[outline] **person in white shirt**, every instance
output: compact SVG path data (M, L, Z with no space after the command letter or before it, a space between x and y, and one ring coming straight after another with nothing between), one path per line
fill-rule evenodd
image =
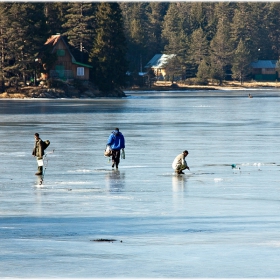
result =
M186 149L185 151L177 156L176 157L173 162L172 165L172 167L175 171L175 173L180 174L184 174L183 170L188 169L189 171L189 168L185 159L187 157L188 153L188 152Z

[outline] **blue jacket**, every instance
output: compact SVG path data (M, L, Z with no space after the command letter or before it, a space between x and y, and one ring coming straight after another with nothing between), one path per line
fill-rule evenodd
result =
M125 141L124 137L121 132L114 130L109 137L107 143L107 145L110 145L112 150L120 150L124 148L125 148Z

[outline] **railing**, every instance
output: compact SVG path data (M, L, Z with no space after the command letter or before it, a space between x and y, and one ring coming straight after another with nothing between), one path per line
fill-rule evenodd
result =
M68 79L72 79L74 77L73 72L72 70L64 70L60 71L52 70L50 72L50 77L53 78Z

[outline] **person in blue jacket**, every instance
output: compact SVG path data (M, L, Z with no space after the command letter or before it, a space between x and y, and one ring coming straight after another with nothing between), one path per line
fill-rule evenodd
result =
M108 145L111 147L112 151L112 168L114 168L114 165L118 170L118 166L120 161L120 154L121 150L125 148L125 139L123 135L119 130L119 128L115 128L115 129L110 135L108 139L107 144Z

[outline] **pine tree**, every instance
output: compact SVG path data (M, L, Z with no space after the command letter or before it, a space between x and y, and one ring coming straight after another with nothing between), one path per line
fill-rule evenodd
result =
M163 42L165 43L164 52L167 54L176 54L176 58L173 59L174 63L179 70L185 72L181 74L185 78L187 76L193 76L193 68L192 63L190 60L190 39L191 29L189 19L190 21L190 10L191 4L189 3L179 2L181 3L171 3L165 17L164 18L162 34Z
M96 16L97 22L96 36L94 41L93 48L90 54L90 60L93 66L93 81L99 88L103 92L109 92L119 88L125 85L127 66L127 62L125 58L126 52L126 44L123 29L123 21L119 4L115 3L107 3L103 2L98 5Z
M206 37L206 35L202 29L201 27L193 32L191 36L190 53L193 64L194 62L198 67L202 60L206 60L209 56L209 52L208 54L209 48L209 43Z
M62 34L67 36L69 45L73 46L76 49L80 50L80 54L83 55L83 53L89 53L92 48L92 43L94 39L95 31L94 33L96 23L95 22L95 12L96 4L94 3L74 2L70 2L68 5L67 13L65 16L65 22L62 27L67 30ZM80 61L83 61L83 57L79 57Z
M250 67L251 60L250 57L250 53L248 49L246 47L242 39L240 39L238 46L234 53L233 63L232 72L232 77L239 80L242 85L243 82L245 77L248 75Z
M206 84L208 83L208 79L210 76L210 69L209 65L204 58L200 63L198 67L198 69L196 77L198 78L198 82L202 84Z
M146 12L146 8L149 3L144 3L138 2L140 3L135 3L134 8L132 11L132 17L130 23L129 34L128 53L129 54L128 59L133 63L133 67L137 69L136 73L138 74L138 71L143 72L143 61L148 61L147 49L147 40L148 42L147 33L147 25L146 25L148 21Z
M163 19L166 13L168 7L168 3L156 2L150 2L147 11L147 16L149 24L148 25L147 29L148 37L147 35L148 40L147 45L149 46L148 48L147 55L151 58L154 54L161 53L162 49L162 39L161 41L162 25Z
M165 44L165 52L168 54L178 54L176 55L186 54L187 50L189 49L188 30L189 25L187 23L187 19L189 18L188 13L188 6L184 3L171 3L168 10L166 15L164 18L162 34L163 41Z
M220 1L222 2L217 2L215 6L215 18L217 21L218 23L218 20L223 19L228 24L232 23L236 7L236 3L232 2L224 2Z
M65 16L67 13L67 9L68 5L67 2L45 2L44 7L44 13L47 20L47 24L51 34L53 35L58 34L62 34L67 31L66 30L63 26L65 24L66 20Z
M44 15L44 3L12 3L7 10L8 24L6 29L7 47L9 50L9 64L4 69L4 70L10 78L10 82L14 82L17 86L18 81L23 80L25 83L27 76L34 76L35 67L37 67L35 61L46 40L50 36L46 23L46 19Z
M210 44L210 51L211 69L210 73L212 78L219 80L220 85L225 78L227 67L229 67L233 49L233 46L230 40L230 31L229 33L230 28L229 24L226 23L222 17L219 21L216 34Z
M122 11L124 22L124 31L127 41L127 58L129 62L129 70L133 73L134 79L137 79L139 72L144 72L145 63L147 63L155 53L151 50L155 47L151 45L150 41L154 39L154 38L150 31L153 27L149 18L150 14L149 12L150 8L149 3L143 2L135 2L131 3L127 2L121 2L120 5Z
M280 56L280 29L280 3L278 2L272 2L269 6L268 14L267 19L267 28L269 31L269 36L268 34L271 44L272 51L273 53L273 57L276 57L277 60Z
M257 26L260 24L257 21L256 15L253 11L253 3L246 2L242 2L237 4L237 8L235 9L235 13L234 15L231 30L232 28L232 41L235 42L235 48L236 48L241 38L251 51L251 55L252 55L251 59L254 59L259 48L258 37L258 30Z
M205 34L208 41L211 41L215 35L218 20L216 16L215 15L215 8L217 4L218 3L213 3L209 1L210 2L203 2L199 4L201 4L199 16L198 15L195 17L197 21L197 26L192 30L196 30L198 28L202 28ZM194 10L193 13L195 12Z
M190 3L192 4L188 7L189 13L189 28L192 34L195 30L196 30L200 28L206 33L208 34L209 38L212 38L211 31L215 25L215 7L216 3L206 2L197 2L195 3Z
M266 3L259 3L250 3L250 19L246 18L244 21L250 24L249 35L248 30L243 33L248 34L247 38L243 37L242 36L243 40L250 49L251 57L252 60L263 59L273 59L272 48L272 44L270 40L269 33L268 23L269 9L270 4ZM248 20L252 22L249 23Z
M178 56L177 55L172 58L168 60L168 64L166 66L166 75L169 81L170 79L173 84L173 82L176 77L177 81L178 79L183 80L186 78L186 67L184 63L182 63L182 59Z
M7 46L7 32L8 24L7 9L8 9L10 4L9 4L2 2L0 4L0 92L3 92L5 88L5 74L4 70L7 65L8 65L7 61L9 56L9 50Z
M252 60L263 59L277 59L278 57L277 52L274 52L273 47L273 43L270 34L271 30L270 13L270 7L272 3L260 3L252 3L252 12L254 16L256 25L254 29L256 37L253 38L254 42L252 50L251 48L252 56Z

